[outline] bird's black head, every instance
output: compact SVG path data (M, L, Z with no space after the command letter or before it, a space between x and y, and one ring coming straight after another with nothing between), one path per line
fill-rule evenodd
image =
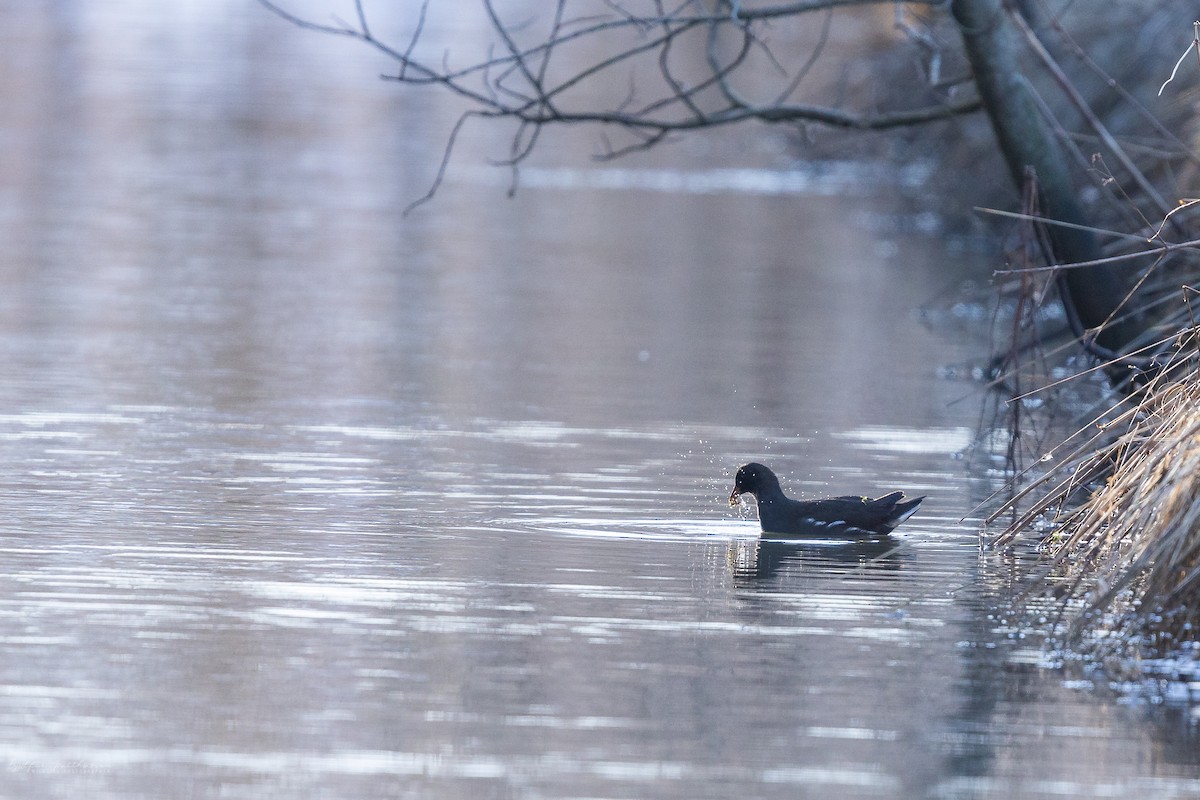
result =
M764 465L752 462L744 465L739 468L735 476L735 484L729 500L731 506L736 506L739 502L741 493L756 494L762 488L772 482L778 483L774 473Z

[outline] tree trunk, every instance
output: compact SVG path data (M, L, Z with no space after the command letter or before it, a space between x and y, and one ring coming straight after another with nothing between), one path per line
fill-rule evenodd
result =
M952 0L951 11L959 25L980 97L1012 176L1019 189L1024 184L1027 167L1036 173L1042 213L1046 218L1077 225L1089 225L1067 167L1067 157L1034 102L1029 82L1018 66L1006 0ZM1061 271L1058 285L1068 316L1083 329L1103 328L1095 334L1095 344L1115 355L1131 343L1140 331L1132 321L1105 322L1121 304L1128 289L1118 266L1104 265ZM1054 252L1049 255L1058 263L1094 261L1102 256L1096 238L1090 231L1048 225L1048 236Z

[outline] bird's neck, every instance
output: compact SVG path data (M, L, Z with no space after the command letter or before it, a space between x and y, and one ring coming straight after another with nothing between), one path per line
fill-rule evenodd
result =
M756 497L760 505L764 503L772 503L784 499L784 495L778 480L772 479L764 479L756 492Z
M778 516L783 513L786 500L777 481L759 487L755 494L759 519L763 524L765 528L773 527L778 520Z

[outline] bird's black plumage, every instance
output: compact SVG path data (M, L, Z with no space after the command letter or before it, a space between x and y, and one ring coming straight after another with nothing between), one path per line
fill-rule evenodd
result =
M783 492L777 477L768 467L758 463L749 463L740 467L735 477L735 485L730 497L730 506L738 504L741 494L752 494L756 500L761 528L764 534L848 538L887 535L914 513L924 497L905 500L902 492L898 491L873 499L856 496L844 496L812 501L799 501L788 498Z

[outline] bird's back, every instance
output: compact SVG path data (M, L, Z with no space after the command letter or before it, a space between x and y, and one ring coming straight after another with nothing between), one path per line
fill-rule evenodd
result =
M760 519L764 531L808 535L855 536L885 536L914 513L924 497L901 502L904 493L897 491L875 499L858 496L843 496L813 501L798 501L787 498L778 498L765 506L760 503Z

